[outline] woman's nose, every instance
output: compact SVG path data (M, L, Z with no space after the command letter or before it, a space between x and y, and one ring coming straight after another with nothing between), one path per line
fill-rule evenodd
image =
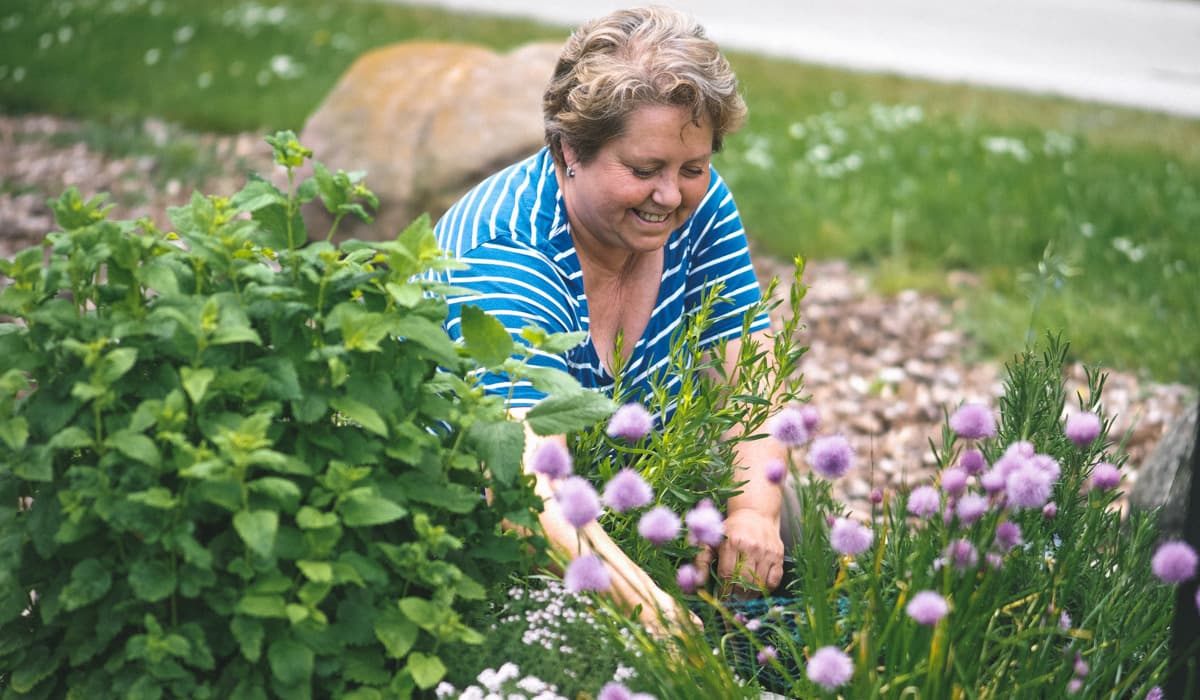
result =
M658 205L668 209L674 209L680 205L682 198L682 192L677 178L669 175L663 175L657 182L652 198L654 202Z

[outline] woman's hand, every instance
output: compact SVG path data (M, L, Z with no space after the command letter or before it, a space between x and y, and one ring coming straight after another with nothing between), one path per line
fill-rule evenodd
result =
M718 577L724 581L730 581L736 576L747 584L742 587L747 590L758 588L774 589L782 579L784 547L779 530L779 520L752 508L744 507L730 512L724 522L726 537L718 549ZM697 557L697 566L706 573L711 562L712 552L706 548Z

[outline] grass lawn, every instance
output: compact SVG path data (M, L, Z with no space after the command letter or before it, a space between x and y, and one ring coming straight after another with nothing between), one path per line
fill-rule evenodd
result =
M1200 381L1200 120L881 75L867 75L732 53L752 114L746 129L729 139L717 163L738 198L748 230L762 250L782 256L846 257L870 271L883 290L914 287L966 299L962 322L977 334L987 351L1004 358L1021 349L1030 333L1062 329L1084 361L1146 372L1159 380ZM43 111L88 118L120 134L147 116L159 116L193 129L224 131L297 129L356 56L371 48L412 37L470 41L506 48L532 39L565 38L568 28L368 2L199 0L6 0L0 8L0 108L6 112ZM957 289L948 282L950 270L971 271L980 284ZM130 147L125 136L111 147Z

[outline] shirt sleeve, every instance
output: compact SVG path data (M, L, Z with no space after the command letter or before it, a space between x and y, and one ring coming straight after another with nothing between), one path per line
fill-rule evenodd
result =
M731 192L714 168L709 190L695 215L685 304L688 309L697 308L712 286L721 283L720 301L714 306L712 323L700 340L704 346L741 335L745 313L761 300L761 292L751 260L745 231ZM764 308L751 321L750 332L768 329L771 322Z
M573 297L557 269L543 253L515 242L496 239L479 246L459 257L469 268L450 272L448 281L451 285L468 289L471 293L446 299L449 307L446 328L449 336L457 342L462 338L461 320L462 308L467 305L476 306L498 320L517 342L528 345L520 336L521 329L534 324L551 334L579 329L572 303ZM532 386L527 380L514 381L507 375L488 372L480 377L486 392L506 398L508 407L531 407L547 395ZM566 357L534 350L529 365L568 371Z

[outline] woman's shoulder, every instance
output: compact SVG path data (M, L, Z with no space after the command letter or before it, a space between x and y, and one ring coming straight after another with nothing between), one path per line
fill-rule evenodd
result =
M550 238L562 218L558 201L558 187L548 149L544 148L537 153L502 169L489 176L472 188L447 210L435 226L439 244L453 254L462 255L484 243L496 239L508 239L537 246L540 238Z

